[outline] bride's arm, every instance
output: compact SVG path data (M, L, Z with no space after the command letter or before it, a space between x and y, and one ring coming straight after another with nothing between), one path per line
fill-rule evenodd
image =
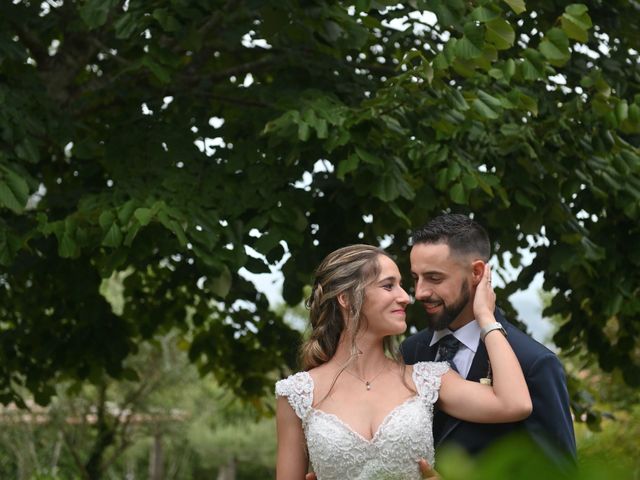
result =
M528 417L532 410L532 404L526 382L519 363L505 336L497 329L486 334L484 341L490 360L493 376L493 386L486 385L462 379L457 373L451 371L443 375L439 397L439 407L449 415L467 421L479 423L498 423L518 421ZM495 295L490 285L490 267L486 264L483 276L477 287L473 304L475 317L481 328L496 322L493 312L495 307Z
M276 476L277 480L302 480L307 472L308 466L308 458L306 452L304 432L303 431L301 421L297 416L285 397L280 396L277 398L276 413L277 441L277 453Z

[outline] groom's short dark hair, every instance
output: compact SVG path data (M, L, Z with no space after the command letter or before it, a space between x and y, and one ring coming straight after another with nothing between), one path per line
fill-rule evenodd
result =
M491 255L491 246L488 234L482 226L467 216L460 214L444 214L430 220L427 224L413 232L412 237L412 245L423 243L432 244L447 244L452 252L456 254L478 254L483 261L487 262Z

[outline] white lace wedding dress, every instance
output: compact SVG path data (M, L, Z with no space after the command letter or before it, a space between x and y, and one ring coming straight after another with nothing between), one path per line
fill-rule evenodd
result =
M276 383L276 395L286 397L296 414L302 421L312 468L319 480L417 480L421 478L417 460L424 457L432 466L434 462L434 449L432 432L433 406L438 397L441 377L449 368L445 362L419 362L414 365L412 377L418 393L394 408L384 419L370 441L352 429L335 415L312 407L314 384L308 372L300 372Z

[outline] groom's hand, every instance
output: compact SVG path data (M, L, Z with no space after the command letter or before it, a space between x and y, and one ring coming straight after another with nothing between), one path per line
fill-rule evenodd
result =
M317 480L316 476L314 472L310 472L305 475L305 480Z
M430 465L425 459L420 459L418 462L421 474L423 479L434 480L441 480L438 474ZM308 480L310 479L305 479Z

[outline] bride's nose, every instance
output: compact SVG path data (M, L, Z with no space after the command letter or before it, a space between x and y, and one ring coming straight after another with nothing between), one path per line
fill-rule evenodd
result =
M407 304L411 303L411 298L405 290L401 287L400 288L400 294L397 300L398 303L404 306L409 305Z

